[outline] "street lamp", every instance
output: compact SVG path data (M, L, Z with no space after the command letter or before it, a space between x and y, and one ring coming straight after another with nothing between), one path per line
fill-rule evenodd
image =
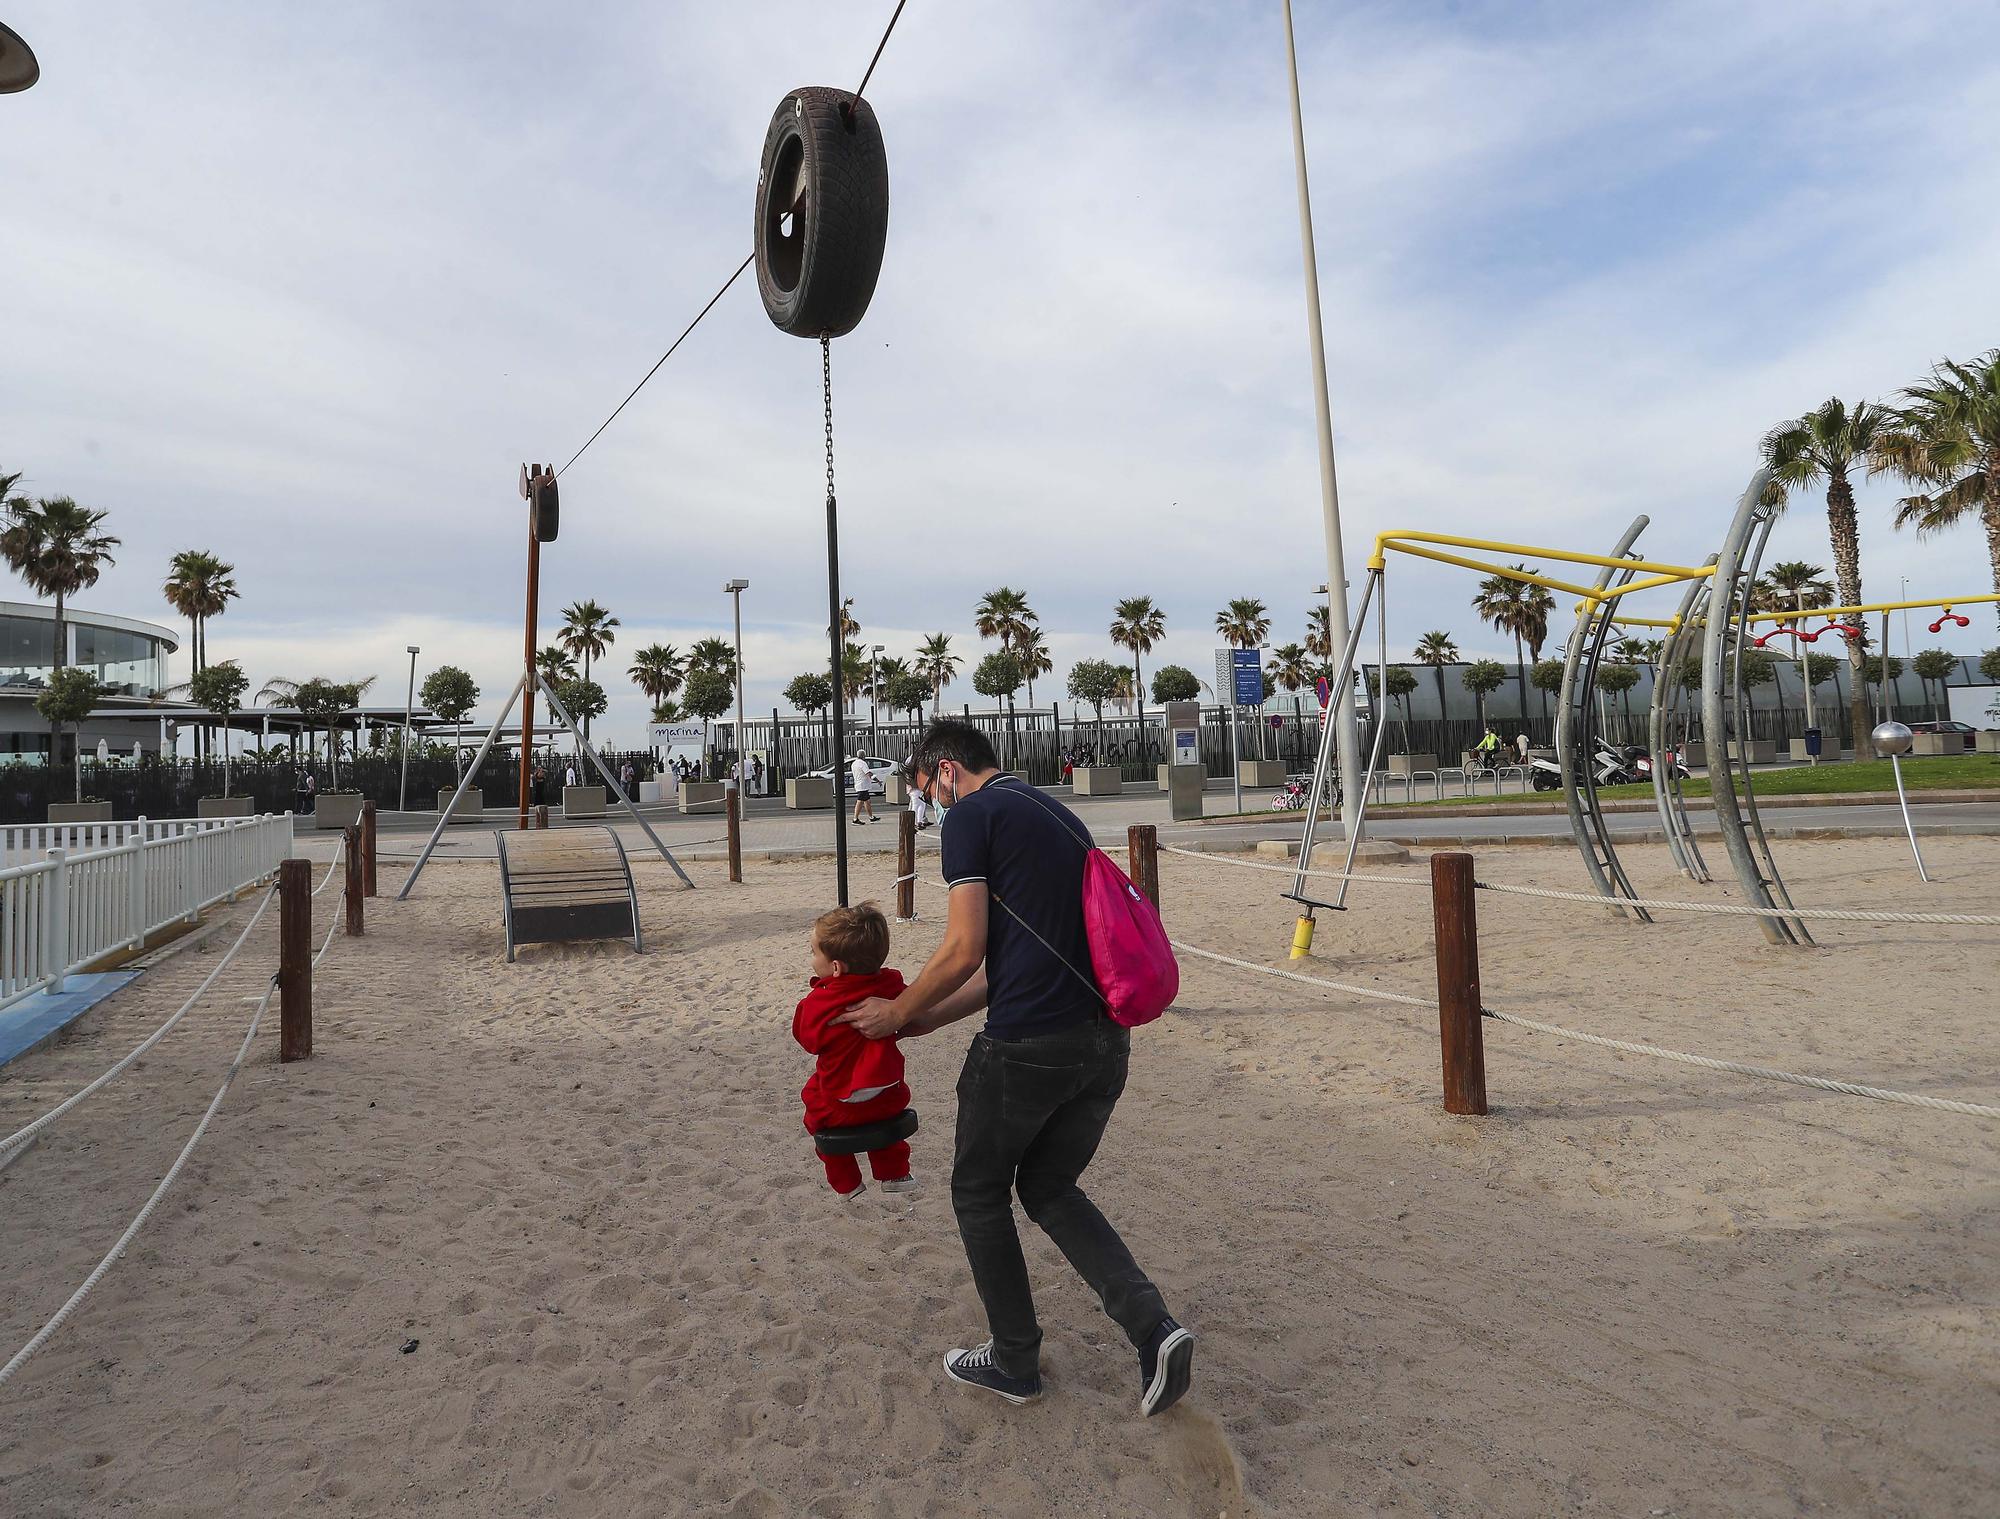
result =
M414 676L419 646L406 646L411 659L408 691L406 697L406 714L402 740L398 812L406 811L407 772L414 698Z
M871 756L880 751L879 736L877 732L878 717L879 669L879 656L886 650L884 645L876 644L871 646L870 675L871 722L871 737L870 746Z
M735 748L736 753L735 768L737 787L740 798L745 774L743 691L744 677L741 634L741 593L751 584L745 578L733 578L725 583L724 591L732 596L734 607L736 695Z

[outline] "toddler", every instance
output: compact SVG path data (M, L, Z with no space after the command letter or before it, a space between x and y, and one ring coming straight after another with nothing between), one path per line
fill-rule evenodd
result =
M793 1024L795 1041L817 1058L814 1072L802 1090L807 1131L814 1134L892 1119L911 1105L901 1052L894 1039L870 1040L851 1027L832 1022L843 1010L869 997L895 998L906 988L900 972L882 967L890 946L887 920L873 903L828 911L813 922L811 940L812 987L796 1007ZM888 1194L914 1190L908 1142L902 1140L867 1153L871 1172ZM865 1190L856 1156L849 1154L821 1154L828 1181L843 1200L853 1200Z

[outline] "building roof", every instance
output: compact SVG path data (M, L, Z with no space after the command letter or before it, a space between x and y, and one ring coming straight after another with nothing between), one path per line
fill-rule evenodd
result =
M71 624L84 623L94 626L144 634L164 644L168 652L176 652L179 647L176 632L165 626L123 616L86 610L71 604L64 608L64 621ZM54 609L52 604L0 601L0 615L15 616L54 622Z

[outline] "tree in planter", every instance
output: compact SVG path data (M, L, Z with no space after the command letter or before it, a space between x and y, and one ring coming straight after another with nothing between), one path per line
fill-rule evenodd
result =
M1101 754L1103 750L1103 703L1114 698L1126 673L1122 667L1101 659L1084 659L1072 666L1067 678L1066 690L1073 701L1088 703L1093 707L1096 719L1096 749Z
M1156 669L1150 688L1153 700L1162 706L1169 702L1198 700L1201 688L1198 678L1186 668L1175 664L1167 664Z
M1639 667L1630 663L1608 663L1599 668L1596 684L1599 689L1618 696L1623 714L1629 727L1631 720L1629 694L1639 681Z
M91 671L76 666L52 671L47 687L36 699L36 709L58 733L64 723L72 725L72 736L76 741L74 801L82 802L81 757L79 725L110 690Z
M446 664L435 670L424 680L419 693L424 706L438 717L455 724L454 755L456 781L463 782L462 723L479 699L479 688L466 670Z
M816 712L828 713L834 699L832 682L826 674L807 672L794 677L783 690L783 696L795 709L808 716ZM830 717L823 719L823 732L828 764L834 763L831 753Z
M1014 719L1014 694L1023 685L1024 675L1020 663L1011 653L1001 650L987 655L975 670L973 681L975 691L996 701L1004 699L1007 704L1009 730L1008 763L1011 770L1015 756Z
M571 719L579 724L584 732L581 742L587 743L588 727L591 718L603 715L608 705L608 696L602 686L595 681L580 677L559 683L555 686L556 695ZM580 751L575 756L579 781L588 784Z
M1530 682L1543 696L1542 708L1545 720L1547 716L1547 695L1560 693L1566 668L1564 661L1553 659L1537 660L1530 669Z
M909 714L913 722L921 723L923 705L932 698L932 689L928 681L914 671L904 670L883 683L883 700L890 710Z
M681 706L688 716L701 718L704 726L703 749L705 768L708 760L709 724L731 708L734 698L734 684L730 676L717 669L703 667L692 670L687 677L683 688Z
M1483 732L1487 725L1484 703L1486 697L1498 689L1506 681L1506 672L1499 662L1488 659L1472 661L1461 673L1462 685L1475 696L1478 722Z
M241 708L243 695L249 684L248 677L234 661L222 661L206 665L194 675L189 684L190 696L196 705L222 719L226 733L229 718ZM230 796L230 773L228 747L226 741L223 747L223 797Z
M1939 716L1939 704L1932 692L1932 681L1942 685L1958 664L1957 657L1942 649L1928 649L1915 654L1912 664L1915 673L1921 682L1932 708L1932 719L1937 720Z
M1982 653L1978 666L1980 673L1989 681L2000 682L2000 647Z
M1883 705L1887 707L1887 687L1900 679L1905 669L1904 661L1900 657L1888 656L1886 682L1884 675L1884 657L1880 655L1869 655L1863 660L1864 681L1876 688L1878 695L1883 698Z
M52 677L67 665L66 606L69 597L96 584L104 567L115 562L110 552L121 540L98 530L108 513L83 507L67 496L37 499L6 496L4 526L0 526L0 557L39 595L50 596L54 602ZM51 764L60 759L60 724L51 719Z
M361 695L374 683L374 676L359 682L335 682L322 677L314 677L292 688L287 704L298 712L307 725L309 741L312 730L324 728L328 736L331 789L338 789L338 719L355 709L359 704Z

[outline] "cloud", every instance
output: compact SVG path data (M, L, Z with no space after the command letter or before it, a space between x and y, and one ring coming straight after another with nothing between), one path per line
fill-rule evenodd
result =
M747 250L756 159L772 109L795 84L857 80L876 36L853 8L786 2L746 7L603 5L577 15L512 4L466 13L361 5L334 31L283 9L26 6L15 19L45 64L38 88L0 103L10 141L9 358L0 386L0 463L111 511L125 545L95 604L164 620L156 589L172 550L201 543L237 563L245 594L213 636L254 675L374 674L399 687L411 641L503 691L518 649L524 525L513 477L523 459L566 460ZM1689 2L1651 7L1298 6L1299 40L1350 574L1376 531L1398 525L1599 548L1643 512L1650 552L1696 558L1712 550L1766 428L1830 395L1884 396L1940 356L1993 346L1999 18L1986 7L1837 4L1814 12ZM1089 7L1041 3L909 7L871 87L892 154L892 237L874 309L833 351L843 581L872 640L902 651L941 628L976 655L970 606L996 583L1026 586L1062 660L1104 654L1112 600L1144 592L1167 607L1169 639L1149 660L1209 668L1213 612L1232 596L1261 596L1292 638L1325 571L1281 34L1267 4ZM746 277L566 478L564 536L545 556L544 609L595 597L623 618L615 669L642 643L727 632L726 577L744 574L750 707L820 660L825 618L822 413L815 348L772 330ZM1868 584L1979 582L1976 541L1923 543L1888 530L1890 484L1863 487ZM1463 573L1398 564L1390 599L1392 646L1445 626L1470 653L1512 654L1471 618ZM1825 560L1823 523L1800 506L1772 553ZM635 738L644 703L616 679L605 732Z

